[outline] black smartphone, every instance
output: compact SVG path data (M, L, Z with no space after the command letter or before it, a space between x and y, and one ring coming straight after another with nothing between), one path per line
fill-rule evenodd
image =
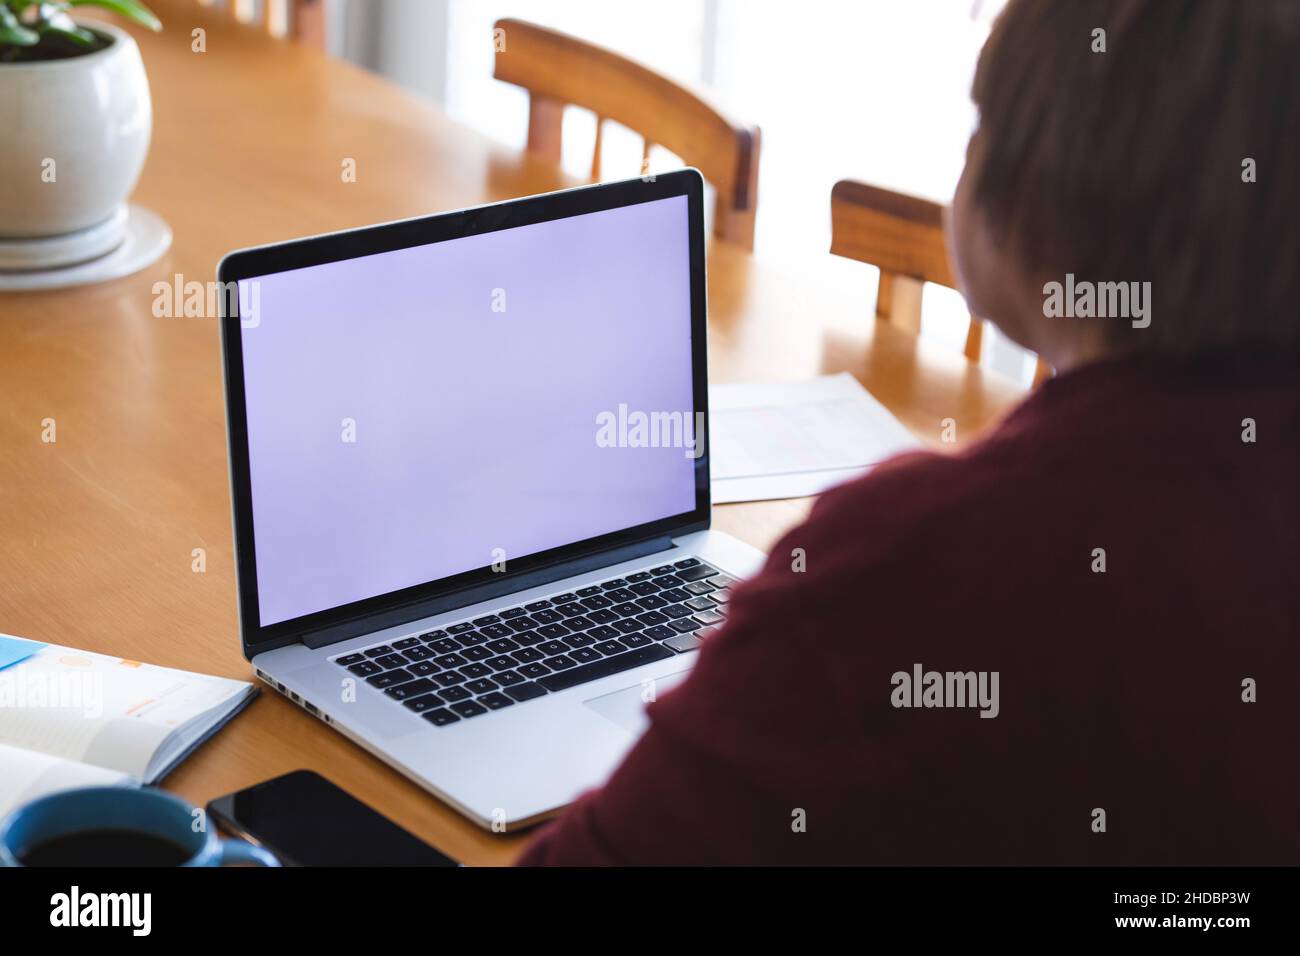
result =
M241 838L270 850L287 866L417 866L454 867L458 864L315 772L298 770L208 802L207 813L224 829Z

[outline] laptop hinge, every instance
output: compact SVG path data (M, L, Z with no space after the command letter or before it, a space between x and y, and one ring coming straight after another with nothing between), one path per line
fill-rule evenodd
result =
M370 615L303 635L300 642L311 648L320 648L358 636L528 589L647 555L669 550L673 547L672 537L664 536L614 548L468 588L417 603Z

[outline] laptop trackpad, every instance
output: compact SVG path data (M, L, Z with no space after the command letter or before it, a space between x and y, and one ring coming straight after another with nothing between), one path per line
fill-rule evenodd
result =
M650 681L644 684L638 684L583 702L588 707L638 738L647 728L649 723L645 711L651 692ZM690 671L684 670L664 677L655 678L653 682L653 694L655 699L680 684Z

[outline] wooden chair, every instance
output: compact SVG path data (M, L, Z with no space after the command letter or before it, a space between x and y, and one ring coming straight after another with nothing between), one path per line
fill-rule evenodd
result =
M847 179L834 185L831 197L832 231L831 253L878 266L880 273L876 315L919 334L922 284L928 282L958 288L948 260L940 204ZM964 353L971 362L980 362L984 321L971 314ZM1034 378L1035 385L1051 374L1050 366L1039 357Z
M526 88L530 97L528 148L556 163L560 162L563 108L567 103L594 112L598 124L591 166L591 180L598 181L601 169L603 120L613 120L643 136L642 174L647 171L651 147L657 143L699 169L716 190L714 234L753 249L760 140L759 128L735 123L695 93L632 60L569 35L520 20L503 18L496 23L495 78Z
M240 22L256 23L260 14L261 23L272 36L292 38L324 51L326 45L325 24L325 0L263 0L259 3L254 0L225 0L224 4ZM198 0L203 6L217 6L220 0Z

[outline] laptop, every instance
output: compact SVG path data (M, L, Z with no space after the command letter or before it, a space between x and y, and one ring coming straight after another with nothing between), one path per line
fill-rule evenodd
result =
M258 678L479 824L497 832L543 820L607 777L647 726L645 705L684 680L702 643L725 619L733 584L759 568L762 552L710 528L703 183L697 170L684 170L232 252L218 267L241 642Z

